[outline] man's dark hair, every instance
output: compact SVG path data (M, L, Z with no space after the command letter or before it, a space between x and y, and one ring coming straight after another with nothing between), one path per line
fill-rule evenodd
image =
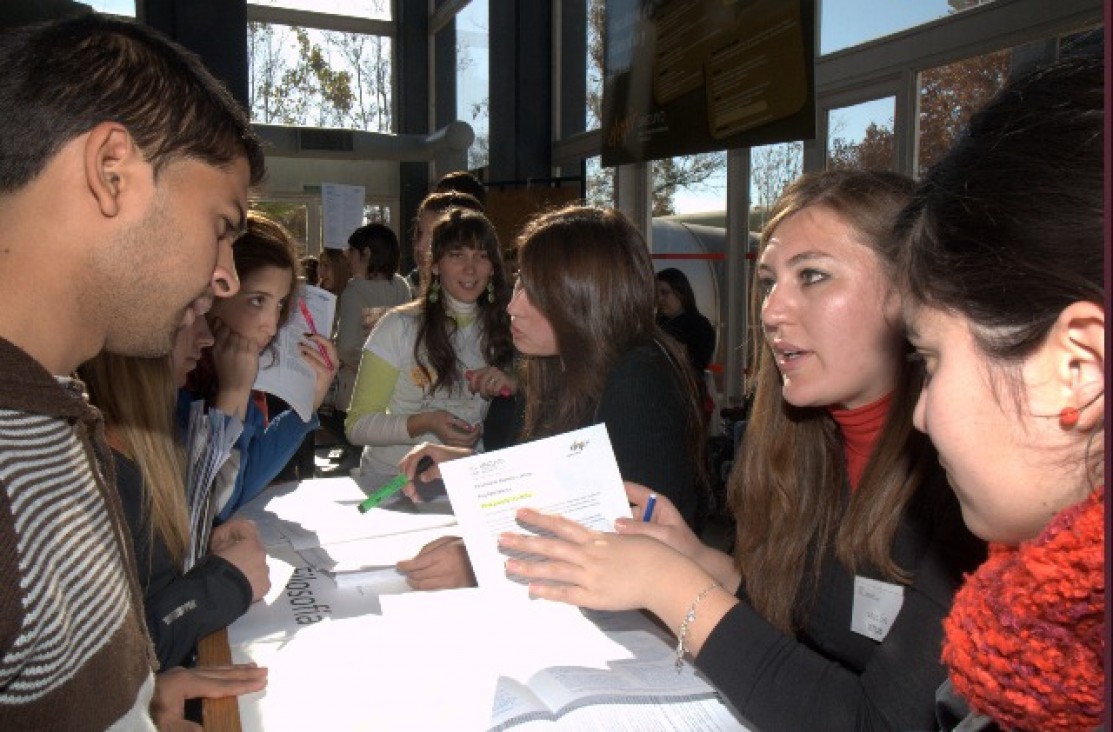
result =
M89 13L57 21L14 28L0 33L0 186L0 195L14 192L31 182L66 143L106 120L124 124L157 175L166 164L174 159L191 158L222 167L243 156L249 164L251 185L261 181L265 172L263 154L245 113L222 84L212 77L196 56L142 24Z
M485 210L486 204L486 190L482 183L472 174L466 171L453 171L442 176L434 186L434 192L455 192L467 194L476 199Z
M348 239L349 246L359 251L361 255L369 250L370 254L366 273L360 273L368 277L381 276L389 279L397 273L400 259L400 246L397 235L386 225L380 222L372 222L356 229Z

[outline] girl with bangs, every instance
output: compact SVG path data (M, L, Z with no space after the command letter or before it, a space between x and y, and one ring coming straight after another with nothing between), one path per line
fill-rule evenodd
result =
M481 213L453 208L437 223L432 232L430 276L416 301L390 310L377 322L364 347L345 425L350 443L365 446L356 477L363 490L372 491L397 475L399 462L415 443L424 442L472 448L481 448L483 420L489 405L489 396L471 389L468 376L492 367L507 369L514 358L506 309L510 291L497 236L491 223Z

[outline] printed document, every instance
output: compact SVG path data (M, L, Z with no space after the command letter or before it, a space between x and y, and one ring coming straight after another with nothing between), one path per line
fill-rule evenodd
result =
M325 290L311 285L301 285L287 322L277 333L273 345L261 354L258 374L252 388L272 394L282 399L296 411L303 421L308 422L315 413L313 402L317 375L300 354L300 344L306 333L318 333L329 339L336 306L336 296Z
M546 513L559 514L599 531L612 531L616 518L632 516L605 425L594 426L500 450L442 463L440 469L479 587L494 591L508 592L524 598L528 595L526 584L507 577L503 566L508 556L496 544L501 532L537 533L533 528L516 522L515 512L520 508L531 508Z

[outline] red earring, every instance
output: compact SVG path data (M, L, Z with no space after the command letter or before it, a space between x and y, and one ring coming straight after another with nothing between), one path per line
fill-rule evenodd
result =
M1059 414L1059 418L1060 426L1064 429L1069 429L1075 426L1078 422L1080 417L1080 413L1078 409L1073 407L1064 407Z

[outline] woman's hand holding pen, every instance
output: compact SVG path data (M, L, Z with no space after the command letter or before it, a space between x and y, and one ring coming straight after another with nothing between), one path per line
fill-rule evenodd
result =
M732 593L740 583L740 577L730 556L703 543L691 529L675 507L667 497L637 483L625 482L627 497L632 507L633 519L619 518L614 525L618 534L649 536L672 548L695 562ZM644 521L637 518L643 516L651 495L656 496L651 521Z
M427 482L441 478L438 464L455 459L473 455L475 451L465 447L455 447L430 443L421 443L410 450L399 462L399 472L404 474L411 480L403 489L403 493L413 501L418 502L422 500L413 485L414 477L420 477ZM424 470L420 476L415 476L419 462L426 456L431 458L435 465Z
M336 375L336 369L332 366L340 362L334 343L319 334L306 334L299 346L301 356L315 372L314 407L315 411L321 406Z
M499 396L507 397L515 393L517 389L517 382L495 366L489 366L478 369L466 371L465 376L471 393L478 394L484 398L489 399Z

